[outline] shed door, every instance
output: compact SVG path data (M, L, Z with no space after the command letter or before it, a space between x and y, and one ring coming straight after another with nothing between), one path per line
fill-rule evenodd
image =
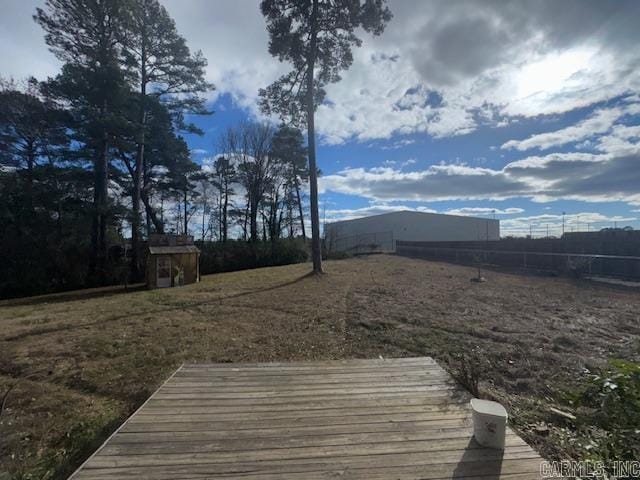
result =
M171 287L171 258L168 256L158 256L156 261L157 261L156 269L157 275L157 279L156 283L158 288Z

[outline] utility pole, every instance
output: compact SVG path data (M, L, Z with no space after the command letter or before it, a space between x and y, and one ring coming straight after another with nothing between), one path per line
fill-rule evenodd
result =
M564 235L565 231L565 218L566 212L563 211L562 214L562 235Z
M532 238L533 238L532 233L532 224L530 224L529 233L529 237Z
M549 238L549 224L546 224L546 237Z

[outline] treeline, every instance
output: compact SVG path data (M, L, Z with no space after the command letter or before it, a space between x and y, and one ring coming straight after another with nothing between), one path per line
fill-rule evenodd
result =
M205 80L206 61L200 52L191 52L165 8L156 0L47 0L43 8L38 8L33 18L44 30L46 44L63 65L59 75L44 81L0 79L0 295L6 297L141 280L143 275L144 253L142 246L145 237L154 232L190 233L201 239L222 241L235 237L252 242L305 235L301 185L307 181L306 152L300 130L287 126L276 129L268 124L246 123L230 129L219 140L220 153L213 164L203 168L192 160L183 134L203 134L189 119L191 115L207 115L206 94L215 88Z

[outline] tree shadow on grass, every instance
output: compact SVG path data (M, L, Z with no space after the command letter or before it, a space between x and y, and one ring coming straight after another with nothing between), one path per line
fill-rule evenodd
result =
M311 272L282 283L248 291L201 301L194 301L187 304L173 305L166 305L160 308L150 309L137 312L129 312L111 317L90 322L58 325L38 328L14 334L0 339L4 341L14 341L29 337L34 336L80 328L87 328L97 325L101 325L135 317L151 314L182 310L189 308L214 304L222 304L224 300L237 298L256 294L275 290L296 284L307 278L316 277L315 273Z
M70 302L95 298L103 298L140 291L146 289L146 284L141 283L126 285L117 285L78 290L63 292L59 292L29 297L24 297L13 299L9 299L0 301L0 307L11 306L24 306L54 303Z

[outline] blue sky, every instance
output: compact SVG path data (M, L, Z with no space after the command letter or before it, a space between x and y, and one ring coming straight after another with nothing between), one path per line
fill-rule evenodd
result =
M419 133L393 136L387 139L361 141L350 139L336 145L321 142L318 151L318 159L323 175L320 182L322 188L324 178L344 175L344 170L388 168L409 174L422 171L434 165L458 165L499 170L509 164L530 157L515 149L504 149L499 147L514 139L526 139L537 135L569 128L599 111L628 104L628 97L624 96L563 114L552 115L545 118L520 119L504 126L483 126L467 134L451 137L435 138ZM321 194L321 217L329 221L373 214L400 208L499 218L503 224L503 233L545 235L549 230L550 234L560 234L562 226L562 212L566 212L565 227L567 231L630 225L639 229L639 207L624 201L585 201L565 199L542 200L518 195L504 199L466 199L421 201L409 199L384 200L358 194L335 191L328 187ZM231 95L223 95L214 103L215 115L207 118L194 119L206 133L203 137L192 136L188 139L196 160L204 163L216 150L216 138L225 128L251 116L251 112L235 103ZM574 141L552 149L553 153L570 154L576 151ZM640 125L640 115L634 114L624 118L619 125ZM581 145L580 152L599 154L598 150L592 146ZM534 149L534 153L539 154L541 149Z
M340 83L328 87L328 101L318 109L321 218L331 221L403 208L500 218L503 234L560 233L563 211L567 230L629 225L640 229L640 34L637 24L640 13L640 2L592 0L541 1L389 0L394 17L383 36L372 38L362 34L363 46L354 52L354 63ZM216 152L216 139L225 128L247 118L263 120L256 106L257 91L288 70L268 54L266 31L256 1L164 0L165 5L193 50L201 49L209 62L207 77L218 87L209 97L215 115L194 119L207 134L187 139L196 161L207 162ZM40 0L6 3L0 25L0 75L21 78L30 74L42 79L60 69L30 17Z

